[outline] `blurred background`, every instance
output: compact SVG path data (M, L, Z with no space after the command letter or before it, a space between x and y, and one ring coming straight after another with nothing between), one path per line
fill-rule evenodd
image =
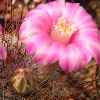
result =
M8 56L6 61L0 61L0 100L100 100L100 69L99 65L96 64L94 60L93 60L81 71L77 72L73 72L69 74L64 72L65 71L61 70L59 66L58 67L54 73L54 74L50 76L46 76L46 79L41 81L42 80L38 80L36 87L33 90L33 91L25 95L21 95L17 93L16 92L12 87L11 79L13 74L15 70L21 67L25 68L28 66L30 66L30 67L29 68L33 70L34 74L37 75L36 73L37 73L36 69L40 66L34 65L34 68L31 66L30 65L31 61L30 62L31 56L32 55L27 55L25 49L24 45L21 43L20 42L18 38L18 33L21 22L21 21L26 14L37 6L42 3L47 3L55 0L0 0L0 24L2 24L3 28L3 33L5 33L1 36L0 37L1 38L0 42L7 48ZM98 25L99 30L100 28L100 0L66 0L66 2L76 2L80 3L80 5L84 7L88 13L90 13L94 20Z

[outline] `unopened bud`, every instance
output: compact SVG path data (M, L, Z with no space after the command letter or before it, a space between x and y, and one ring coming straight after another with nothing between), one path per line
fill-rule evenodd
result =
M36 84L36 83L33 73L30 69L26 68L21 68L15 71L12 79L12 83L15 90L19 93L24 94L28 93L32 91Z

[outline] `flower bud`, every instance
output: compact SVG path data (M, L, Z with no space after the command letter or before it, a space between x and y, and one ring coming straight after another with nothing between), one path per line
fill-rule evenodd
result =
M15 71L12 79L12 83L14 88L18 93L22 94L26 94L32 91L36 84L36 83L33 73L30 69L26 68L21 68Z

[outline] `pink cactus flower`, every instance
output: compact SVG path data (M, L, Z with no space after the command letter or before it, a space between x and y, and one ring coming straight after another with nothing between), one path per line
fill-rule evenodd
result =
M6 49L0 44L0 59L1 59L5 60L7 55ZM0 24L0 36L2 33L2 26Z
M32 60L36 63L42 65L50 64L54 63L58 61L60 63L59 64L63 70L69 72L76 71L81 69L86 65L88 64L92 57L96 60L96 62L100 64L100 38L99 31L96 24L92 19L91 15L88 14L83 7L80 6L79 3L72 3L66 2L66 4L64 0L55 0L57 1L46 3L48 4L41 4L27 14L24 19L20 28L19 35L21 41L25 43L27 53L30 54L35 53Z

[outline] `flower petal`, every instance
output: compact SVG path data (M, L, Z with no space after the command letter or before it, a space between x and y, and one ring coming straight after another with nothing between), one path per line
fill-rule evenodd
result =
M76 68L74 67L78 67L75 65L78 65L82 62L79 61L80 57L77 56L72 46L71 45L66 47L65 48L62 52L63 52L61 56L60 57L59 63L61 67L64 71L71 72Z
M92 54L97 63L100 64L100 41L99 44L91 44L92 52Z
M52 44L49 49L48 54L48 63L50 64L55 63L58 59L59 61L59 56L61 56L60 52L63 47L64 49L63 45L57 42L56 42L52 43Z
M34 14L31 10L31 13L30 11L28 15L27 13L27 15L24 19L22 24L20 28L19 34L20 38L20 40L25 40L25 39L30 37L35 34L37 34L41 32L44 34L45 33L46 34L50 33L53 23L50 17L46 11L44 10L40 10L42 11L36 14ZM33 10L37 12L39 11L35 10Z
M0 34L2 34L2 27L0 23Z
M40 4L40 5L36 7L36 9L40 9L43 10L48 13L49 16L52 21L50 22L54 23L57 23L59 17L60 18L62 14L61 8L57 5L62 5L63 6L63 4L62 0L59 1L59 0L58 1L50 2L46 4ZM62 1L62 4L61 3ZM60 8L60 9L59 10L59 8Z
M43 65L47 65L48 63L48 50L50 49L48 49L50 45L48 44L45 45L37 50L35 54L32 59L33 62L38 64L42 66Z
M39 34L35 35L32 37L26 40L28 41L25 42L26 46L26 50L28 54L34 53L34 52L42 47L47 44L49 44L53 41L45 34Z
M99 32L97 28L86 28L88 29L84 29L80 31L77 33L76 32L77 35L72 38L72 41L76 40L80 40L80 39L84 40L93 41L99 42L100 41L100 37Z
M56 0L56 5L58 10L61 14L62 15L63 14L63 10L65 6L65 0Z
M4 59L5 61L7 54L7 53L6 49L2 46L0 46L0 59Z
M65 4L65 0L56 0L57 4L57 5L59 8L63 8L64 4Z
M22 23L19 33L19 36L20 40L24 42L25 41L29 38L36 34L40 33L41 32L46 33L41 24L39 25L37 24L36 26L32 21L28 20L24 22L23 21L23 25Z
M73 17L73 21L72 19L73 22L78 28L80 30L84 28L91 27L97 27L96 23L94 22L92 18L83 8L84 7L79 7Z
M64 10L63 17L69 20L71 20L76 12L79 6L79 3L72 3L66 2L65 9Z
M84 45L82 46L88 50L86 51L90 51L89 52L99 65L100 63L100 41L92 41L86 40L78 39L76 42L80 44L80 45ZM74 42L75 42L76 41L74 41Z
M90 50L91 54L98 64L100 64L100 42L96 42L92 41L89 43L88 44L89 48L90 46Z
M84 61L85 66L87 64L88 64L92 57L91 53L89 51L85 46L86 45L82 45L79 43L72 43L72 45L76 53L77 56L78 54L78 57L83 59Z

